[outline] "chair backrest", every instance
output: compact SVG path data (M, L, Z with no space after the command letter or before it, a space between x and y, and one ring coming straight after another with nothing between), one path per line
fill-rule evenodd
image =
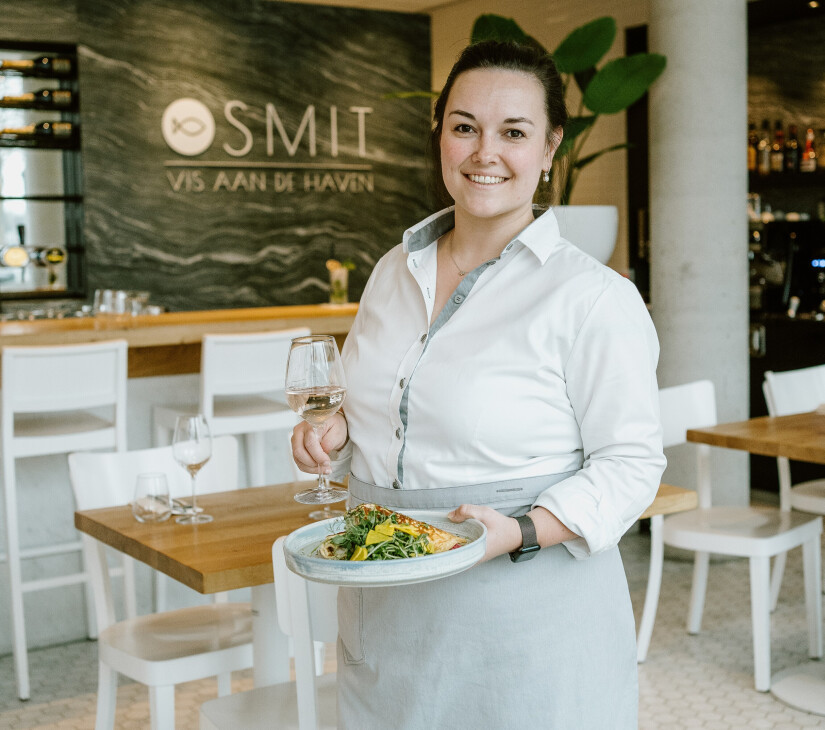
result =
M191 480L186 470L174 460L172 445L154 448L120 452L75 452L68 456L70 478L78 509L82 510L102 508L126 504L132 500L137 474L163 471L167 476L171 496L176 497L187 497L191 495ZM234 436L220 436L213 439L212 457L197 475L197 490L199 494L236 489L238 484L238 443Z
M780 416L812 411L825 402L825 365L780 372L767 371L762 386L769 415ZM785 457L777 457L780 504L781 509L790 509L792 478L789 460Z
M330 643L337 641L338 626L337 619L337 586L308 581L292 572L286 566L283 547L285 538L278 538L272 547L273 566L278 622L282 632L291 637L293 641L299 725L299 730L318 730L318 695L316 676L314 641Z
M203 339L201 361L201 411L210 419L214 414L214 398L218 396L232 396L265 393L283 393L285 385L286 366L292 338L311 334L307 327L260 333L205 335Z
M54 412L72 410L82 410L113 405L119 409L116 417L125 419L128 344L124 339L76 345L4 347L2 353L3 412L20 413Z
M717 425L717 420L714 385L710 380L702 380L680 385L659 389L660 405L660 416L663 428L663 447L669 447L687 443L686 433L688 429ZM697 491L700 507L705 508L711 506L710 467L709 463L710 447L703 444L697 444Z
M763 392L765 396L769 415L778 416L812 411L825 402L825 364L811 367L782 372L766 371L763 383Z

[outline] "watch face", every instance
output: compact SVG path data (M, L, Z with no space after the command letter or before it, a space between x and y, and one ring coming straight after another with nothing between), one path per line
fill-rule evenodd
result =
M540 546L535 544L534 546L524 547L514 552L510 553L510 557L513 562L519 562L531 559L533 557L538 553Z

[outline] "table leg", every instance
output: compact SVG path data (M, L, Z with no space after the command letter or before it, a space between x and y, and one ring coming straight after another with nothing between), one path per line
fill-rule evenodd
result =
M773 677L770 690L771 694L784 703L792 707L812 714L825 715L825 663L814 661L809 663L788 669L778 673Z
M253 651L254 661L253 672L254 686L259 687L290 681L289 650L288 637L281 632L277 619L275 592L272 584L251 587L251 602L253 614Z

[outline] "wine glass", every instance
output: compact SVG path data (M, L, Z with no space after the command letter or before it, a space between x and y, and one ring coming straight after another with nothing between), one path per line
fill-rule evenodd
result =
M312 335L292 339L287 366L285 389L288 405L309 424L320 441L322 424L339 410L345 400L346 386L343 367L334 337L330 335ZM327 504L344 500L347 496L347 490L330 486L327 475L323 474L320 463L318 469L318 484L314 488L303 491L295 495L295 501L307 504ZM326 509L309 514L314 520L336 515L334 511Z
M183 524L199 524L211 522L213 517L202 512L197 511L195 482L197 474L210 458L212 451L212 446L210 430L206 418L201 414L194 416L177 416L173 441L173 455L176 461L188 471L191 477L192 487L192 501L191 510L177 517L176 522Z

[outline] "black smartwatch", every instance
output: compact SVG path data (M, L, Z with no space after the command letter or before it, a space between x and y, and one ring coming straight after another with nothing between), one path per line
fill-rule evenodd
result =
M525 561L534 557L540 549L537 539L535 525L531 518L527 515L523 515L515 518L519 524L522 535L522 546L516 551L509 553L512 562L517 562Z

